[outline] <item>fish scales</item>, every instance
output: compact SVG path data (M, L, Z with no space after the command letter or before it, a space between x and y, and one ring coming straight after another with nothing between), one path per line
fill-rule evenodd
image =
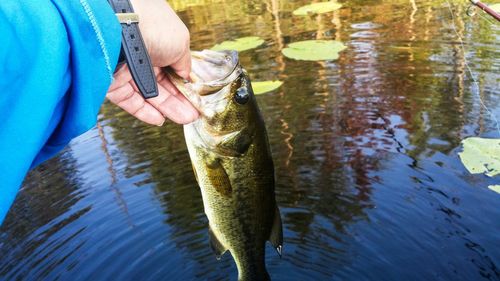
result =
M170 78L181 92L200 112L201 118L190 124L184 126L185 137L194 171L201 190L204 207L209 223L210 245L218 257L226 251L230 251L238 269L238 280L270 280L265 264L265 243L269 240L281 256L282 240L282 226L278 208L275 200L274 183L274 168L265 125L252 90L250 81L247 74L240 66L236 52L217 52L205 50L201 52L193 52L193 82L187 82L170 73Z

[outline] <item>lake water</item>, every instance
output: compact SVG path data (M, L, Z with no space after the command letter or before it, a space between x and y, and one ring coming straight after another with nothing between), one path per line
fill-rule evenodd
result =
M261 48L241 53L241 62L254 81L279 79L285 83L278 91L257 97L267 125L276 171L276 191L284 226L284 254L281 260L269 244L265 258L272 280L500 280L500 195L488 189L489 185L500 183L500 178L469 174L460 161L461 140L470 136L500 138L493 119L481 105L479 96L493 114L500 118L500 25L482 14L466 16L467 1L452 1L453 21L446 1L369 1L345 0L341 10L317 16L295 17L291 12L308 1L196 1L171 2L192 32L192 49L208 48L225 40L246 36L259 36L267 41ZM207 221L184 141L181 126L169 123L160 128L143 125L107 102L99 115L99 126L75 140L58 156L30 173L0 232L0 280L236 280L237 270L228 253L218 262L208 244ZM334 39L342 41L348 47L336 61L322 62L293 61L282 56L280 50L289 43L307 39ZM479 90L475 87L467 70L467 62L479 83ZM461 47L457 34L464 39L465 53Z

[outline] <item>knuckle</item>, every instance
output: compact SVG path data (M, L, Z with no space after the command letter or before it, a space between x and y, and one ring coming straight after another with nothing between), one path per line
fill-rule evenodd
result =
M131 114L135 114L140 111L145 107L145 100L140 98L135 98L137 99L134 99L132 106L133 113Z
M116 91L108 92L107 95L106 95L109 100L113 103L118 105L125 101L130 99L133 95L133 93L132 89L128 89L127 87L123 87L121 88L114 90Z

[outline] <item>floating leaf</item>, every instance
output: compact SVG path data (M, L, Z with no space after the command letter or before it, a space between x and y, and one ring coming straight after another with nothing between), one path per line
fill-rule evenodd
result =
M277 81L262 81L252 82L252 88L255 95L258 95L273 91L277 89L284 83L281 81L275 80Z
M339 53L347 48L342 42L331 40L309 40L305 41L302 41L289 44L288 47L283 49L282 52L286 57L297 60L317 61L322 60L333 60L338 59Z
M488 188L491 190L500 194L500 185L490 185Z
M233 40L225 41L212 47L212 50L216 51L229 50L235 50L239 52L241 52L247 50L253 49L263 44L265 41L259 37L253 36L249 36L251 37L244 37L237 39Z
M334 1L329 1L331 2L323 2L315 3L303 6L293 11L293 15L306 16L304 15L313 14L318 14L330 12L340 9L343 5Z
M500 13L500 3L496 4L494 4L489 6L489 7L498 13Z
M463 151L459 155L462 162L469 172L475 174L480 173L484 173L488 176L492 177L496 175L500 174L500 139L487 139L475 137L471 137L462 141Z

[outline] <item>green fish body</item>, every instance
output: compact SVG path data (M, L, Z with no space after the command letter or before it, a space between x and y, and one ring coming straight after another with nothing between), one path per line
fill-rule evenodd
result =
M205 50L201 52L193 52L193 82L183 81L172 74L170 78L176 86L200 112L201 116L197 121L184 126L185 137L196 178L201 189L205 211L209 222L210 245L218 257L228 250L233 257L238 269L238 280L270 280L265 264L265 243L269 240L281 256L282 246L282 226L279 211L275 200L274 183L274 168L265 125L252 90L250 81L246 73L239 64L237 52L218 52Z

